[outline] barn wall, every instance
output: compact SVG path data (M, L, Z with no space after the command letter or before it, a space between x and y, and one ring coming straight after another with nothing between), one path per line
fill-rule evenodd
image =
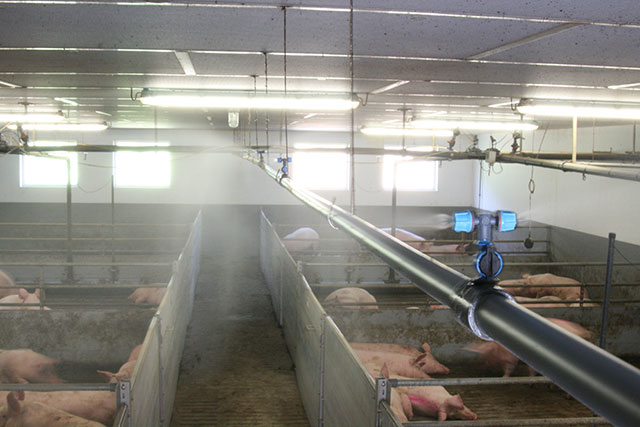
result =
M296 199L281 189L258 168L235 155L215 152L220 149L234 146L234 133L223 131L157 130L157 141L167 141L173 145L205 145L212 148L209 153L192 154L178 153L173 154L172 185L166 189L116 189L115 198L117 203L215 204L299 204ZM474 162L442 162L439 177L439 192L400 192L398 198L398 205L426 205L430 206L471 205L473 198ZM73 202L78 203L108 203L110 199L110 188L112 153L88 153L79 155L79 186L73 188ZM57 203L66 201L66 192L64 188L21 188L19 182L19 155L8 155L0 158L0 176L3 184L0 188L0 202L48 202ZM356 172L356 203L362 205L388 205L391 201L390 191L381 191L381 160L373 156L357 157ZM104 132L94 134L86 133L82 134L66 133L53 134L39 133L36 138L44 141L59 140L75 140L80 144L111 144L115 141L130 141L153 142L156 138L153 130L132 130L112 129ZM351 136L347 133L329 132L290 132L289 140L291 146L299 142L313 143L326 142L348 144ZM338 204L349 204L349 195L347 191L332 192L318 191L329 200L335 197ZM358 134L357 144L380 145L401 143L397 138L363 141ZM280 133L272 133L271 143L280 141ZM408 138L407 144L426 143ZM272 158L277 157L281 153L273 149ZM326 165L329 174L333 165ZM278 167L277 162L271 161L272 166ZM236 147L243 142L237 140ZM295 167L295 156L291 167ZM441 144L445 141L435 141Z
M522 219L530 219L551 225L605 237L611 232L616 232L618 240L640 245L640 229L637 225L635 219L640 208L639 183L588 175L584 178L580 173L565 173L559 170L535 168L533 174L535 189L532 199L532 208L529 212L529 197L528 184L533 170L528 165L496 165L490 175L486 170L480 179L476 179L475 205L486 210L505 209L516 211ZM602 151L624 152L633 150L633 125L626 126L580 127L578 137L578 152ZM542 151L571 151L572 138L571 129L548 130L543 139L544 131L525 132L524 150L538 149L542 143ZM488 146L489 135L482 135L481 142L484 147ZM508 141L503 150L507 150L510 143L508 136L503 142ZM495 139L499 140L505 135L495 134Z

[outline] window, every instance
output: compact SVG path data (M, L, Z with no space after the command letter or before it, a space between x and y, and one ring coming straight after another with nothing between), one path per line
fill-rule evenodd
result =
M343 153L296 152L290 165L291 171L291 175L297 184L309 189L322 190L348 190L350 172L349 169L349 158L347 154Z
M384 155L383 160L383 186L384 190L392 190L394 169L396 174L396 188L401 191L437 191L438 177L437 162L433 161L415 160L409 156Z
M168 188L171 183L171 160L169 151L133 151L129 152L125 151L119 151L114 154L114 168L115 186L120 187ZM170 145L167 143L158 143L126 142L118 141L115 145L133 147L149 146L164 147Z
M43 152L42 155L20 155L20 187L63 187L67 185L67 159L70 159L71 173L71 185L77 185L78 181L78 157L76 152ZM76 145L76 142L48 141L31 142L31 146L65 146Z

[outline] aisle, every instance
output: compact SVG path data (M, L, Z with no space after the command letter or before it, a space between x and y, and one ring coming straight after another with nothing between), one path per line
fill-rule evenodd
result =
M280 329L277 325L266 285L260 271L257 258L228 253L221 257L202 260L200 276L197 284L193 315L187 332L171 426L199 425L203 426L280 425L305 426L309 425L300 399L292 363Z

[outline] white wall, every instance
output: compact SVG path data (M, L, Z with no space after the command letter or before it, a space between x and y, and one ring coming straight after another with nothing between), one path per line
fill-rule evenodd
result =
M173 153L172 186L167 189L116 189L115 196L116 203L173 203L196 204L298 204L297 200L282 189L257 167L235 155L215 153L216 149L235 145L233 133L226 131L198 131L158 130L157 141L168 141L173 145L206 145L212 148L210 152L197 154ZM399 192L398 205L437 206L470 206L473 201L473 186L475 162L442 162L439 175L439 192ZM73 201L79 203L109 203L112 155L105 153L79 153L79 186L73 188ZM65 202L67 193L64 188L19 188L19 155L8 155L0 158L0 202ZM359 156L356 160L356 205L389 205L391 198L390 192L381 190L381 165L375 156ZM112 144L114 140L154 141L154 130L132 130L112 129L104 132L93 134L47 134L42 132L36 136L41 140L76 140L81 144ZM347 144L350 137L349 133L326 132L289 132L290 147L297 142L341 142ZM330 200L336 197L336 203L344 205L349 204L349 195L347 191L335 192L317 191ZM379 140L363 141L364 136L358 135L357 144L372 143L382 147L383 142ZM273 133L270 137L271 143L280 141L280 133ZM386 138L385 144L400 143ZM418 144L420 141L408 140L406 144ZM281 153L273 151L271 158L277 157ZM327 165L328 174L332 165ZM272 161L274 167L280 166Z
M531 177L532 166L515 165L504 165L500 174L501 165L496 165L490 175L486 171L482 173L480 195L475 194L475 206L488 210L503 209L516 211L522 219L528 219L605 237L611 232L616 232L618 240L640 244L640 228L637 220L640 209L640 183L636 182L587 175L584 180L581 174L537 167L532 170L536 188L532 198L532 209L529 213L529 197L528 184ZM622 126L580 127L578 134L578 152L602 151L624 152L632 150L633 138L633 125ZM571 151L572 139L571 129L548 130L543 140L544 131L526 132L524 148L528 152L533 147L536 151L542 142L542 151ZM481 142L484 149L489 145L489 135L482 135ZM503 151L508 150L511 139L505 138L508 142ZM497 140L504 136L495 134Z

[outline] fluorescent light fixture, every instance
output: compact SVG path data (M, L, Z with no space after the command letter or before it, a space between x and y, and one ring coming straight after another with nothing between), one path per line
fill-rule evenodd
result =
M546 103L533 104L529 103L522 103L517 106L517 111L522 114L536 116L571 117L601 118L614 119L640 120L640 108L596 106L583 106L572 104Z
M322 143L294 143L294 148L303 150L324 149L329 149L342 150L347 148L346 144Z
M402 80L395 82L385 86L377 89L370 92L370 94L379 94L393 89L411 82L406 80L405 80Z
M303 118L304 119L308 119L313 117L319 114L317 113L308 113L310 114L306 114Z
M80 104L77 102L66 98L56 97L55 96L54 100L65 103L66 104L74 106L78 106Z
M517 103L519 101L506 101L508 102L503 102L489 105L488 108L498 108L506 106L509 106Z
M358 107L360 101L354 100L350 97L345 97L318 95L278 95L274 96L270 95L232 94L228 93L224 94L197 95L179 94L163 95L142 93L140 100L143 104L157 106L187 108L220 108L238 110L245 109L268 110L328 111L340 111L353 109Z
M526 130L524 131L536 130L539 126L535 123L531 122L513 121L509 122L505 121L487 121L465 120L440 120L426 119L424 120L415 120L411 122L412 127L431 129L451 129L474 130L484 130L507 131Z
M106 116L111 117L112 115L108 113L102 111L96 110L95 113Z
M606 87L609 89L620 89L629 88L633 87L640 86L640 82L638 83L634 83L615 85L610 85Z
M23 130L50 131L102 131L107 129L108 125L105 123L82 123L78 124L72 123L27 123L22 125ZM17 129L17 125L10 125L9 128L13 130Z
M412 152L430 152L434 151L434 147L432 146L410 146L405 148L407 149L405 150Z
M64 116L60 113L26 113L22 114L18 113L0 113L0 122L34 123L50 123L59 121L64 119Z
M3 85L12 88L18 88L21 86L12 83L0 80L0 85Z
M437 129L415 129L411 128L407 129L397 128L366 128L366 127L359 130L366 135L383 136L411 136L420 137L424 136L447 137L453 137L453 130Z

